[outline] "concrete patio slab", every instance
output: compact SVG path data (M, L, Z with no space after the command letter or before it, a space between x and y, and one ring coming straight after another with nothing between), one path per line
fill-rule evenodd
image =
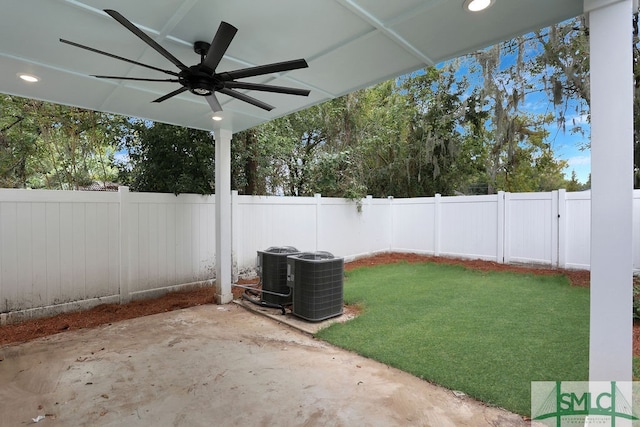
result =
M237 304L252 312L262 315L275 321L289 326L302 332L312 335L316 334L319 330L327 327L334 323L339 322L343 323L355 317L354 315L346 312L338 316L330 318L325 320L313 322L305 320L296 316L287 308L284 315L280 309L260 306L252 303L243 299L237 299L232 302Z
M266 317L256 315L237 305L206 305L114 323L97 328L68 332L0 349L0 426L30 425L40 415L39 425L100 426L354 426L527 426L519 416L497 408L489 407L466 397L456 397L451 391L435 386L403 372L332 346Z

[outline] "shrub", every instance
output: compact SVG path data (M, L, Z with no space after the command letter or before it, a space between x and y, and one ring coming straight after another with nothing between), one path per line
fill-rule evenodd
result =
M634 321L640 321L640 281L636 279L634 279L633 292L633 315Z

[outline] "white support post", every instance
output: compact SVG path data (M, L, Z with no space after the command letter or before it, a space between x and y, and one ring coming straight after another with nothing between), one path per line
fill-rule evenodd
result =
M232 258L232 249L231 192L231 147L232 131L225 129L216 129L215 134L215 220L216 242L216 280L215 293L216 303L221 304L231 302L232 298L231 288Z
M550 241L551 247L550 249L551 253L550 261L552 266L557 267L558 265L559 253L558 255L559 243L559 236L558 238L559 230L559 213L558 209L559 203L559 190L551 191L551 216L550 220L551 226L551 237Z
M441 232L440 234L441 226L441 194L435 194L434 203L434 256L440 256L441 246Z
M507 252L505 249L505 231L507 227L507 216L506 197L504 191L499 191L497 195L497 244L496 263L507 263L505 253Z
M632 50L632 28L633 0L585 0L584 7L589 16L590 30L591 97L591 171L592 175L591 202L591 287L589 377L590 381L632 381L632 207L633 187L633 97Z
M130 302L130 256L129 252L130 248L129 241L129 210L128 203L129 187L125 186L118 187L119 207L119 300L121 305Z
M394 200L393 196L388 196L387 198L389 205L389 233L388 237L389 245L389 251L391 252L396 249L395 245L394 236L394 218L395 210L393 200Z
M558 190L557 215L558 215L557 222L557 236L558 268L566 268L566 264L567 256L566 252L567 232L567 226L566 217L567 213L566 202L566 190L562 189Z
M315 228L315 250L318 251L320 246L320 240L321 232L320 228L321 216L321 209L322 197L320 193L314 194L315 206L316 219Z
M241 261L240 257L242 252L240 237L240 232L238 190L231 190L231 210L232 232L231 238L232 240L232 283L236 283L239 276L239 265Z

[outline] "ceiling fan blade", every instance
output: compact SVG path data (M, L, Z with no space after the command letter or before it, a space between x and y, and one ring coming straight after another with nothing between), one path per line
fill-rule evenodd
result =
M211 43L208 51L202 64L212 75L215 70L238 30L232 25L222 21Z
M296 60L288 61L252 67L231 71L220 73L217 75L221 78L226 81L261 75L281 72L309 67L307 63L304 59L298 59Z
M258 107L268 111L271 111L274 107L247 95L230 89L224 88L219 90L219 92L251 104Z
M178 73L174 72L175 71L166 70L149 65L132 60L116 55L106 52L87 46L74 42L66 40L61 38L59 41L66 44L76 47L84 49L89 51L103 55L116 59L130 63L167 74L178 76Z
M218 112L223 111L223 110L217 98L213 92L211 95L205 96L205 98L209 104L211 108L214 113Z
M137 81L160 82L179 82L179 80L177 79L158 79L140 78L132 77L114 76L96 75L92 75L92 77L94 77L104 79L115 79L126 80Z
M183 71L189 68L169 52L152 39L145 33L118 12L110 9L105 9L104 11L121 24L128 29L155 50Z
M186 87L182 87L178 89L155 100L151 102L158 103L162 102L170 98L188 90Z
M243 89L270 92L287 94L305 96L309 96L310 90L279 86L260 84L230 81L225 83L225 87L232 89Z

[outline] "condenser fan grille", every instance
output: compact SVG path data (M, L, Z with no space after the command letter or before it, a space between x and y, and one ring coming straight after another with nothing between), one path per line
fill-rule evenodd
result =
M295 247L289 246L281 247L270 247L263 251L258 251L258 267L261 279L262 289L270 293L262 293L262 300L269 303L284 305L292 304L291 294L287 282L287 256L300 253ZM282 295L275 295L269 292L277 293ZM290 296L280 296L288 294Z
M301 318L312 321L319 321L340 315L343 311L343 296L344 262L343 258L337 258L328 252L307 252L295 255L287 257L287 285L293 289L292 313Z

